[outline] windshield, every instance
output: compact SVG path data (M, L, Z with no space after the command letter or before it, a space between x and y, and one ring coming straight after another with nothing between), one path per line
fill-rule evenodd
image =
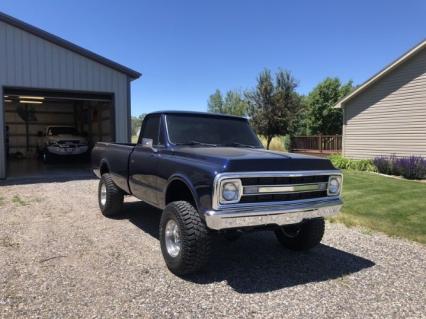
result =
M51 127L50 129L49 127L48 135L78 135L78 134L77 130L73 127Z
M236 119L221 117L206 116L186 115L167 115L166 118L169 137L170 141L174 144L190 144L195 145L197 144L209 146L223 146L246 147L253 147L260 148L262 145L246 120Z

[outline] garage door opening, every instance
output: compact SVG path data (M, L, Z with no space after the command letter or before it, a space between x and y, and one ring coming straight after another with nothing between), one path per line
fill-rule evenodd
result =
M7 177L36 177L75 176L90 175L90 152L96 142L101 141L115 141L113 94L100 94L16 89L12 88L4 88L5 128L5 139L7 166Z

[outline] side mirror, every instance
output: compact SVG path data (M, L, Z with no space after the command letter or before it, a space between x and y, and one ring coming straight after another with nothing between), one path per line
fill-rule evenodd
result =
M142 138L142 147L151 148L152 150L153 146L153 140L148 138Z

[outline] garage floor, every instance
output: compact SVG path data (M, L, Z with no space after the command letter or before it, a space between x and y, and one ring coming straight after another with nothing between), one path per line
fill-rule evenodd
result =
M8 162L8 179L35 178L40 179L63 178L74 178L78 179L85 178L89 178L94 176L89 162L76 161L69 161L50 164L45 164L41 161L33 159L10 159Z

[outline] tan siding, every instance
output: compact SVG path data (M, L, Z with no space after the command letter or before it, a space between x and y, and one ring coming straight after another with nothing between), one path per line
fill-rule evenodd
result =
M344 104L344 155L350 158L371 158L382 155L391 155L404 156L415 155L426 156L426 48L418 53L374 84Z
M127 75L47 41L27 32L0 21L0 88L6 86L62 90L89 91L114 94L116 141L125 143L128 139L127 104L128 100L127 96L128 92L127 88L128 80ZM5 175L3 159L4 149L3 142L0 142L0 179ZM0 122L3 123L3 104L0 100ZM0 141L4 141L4 131L0 124Z

